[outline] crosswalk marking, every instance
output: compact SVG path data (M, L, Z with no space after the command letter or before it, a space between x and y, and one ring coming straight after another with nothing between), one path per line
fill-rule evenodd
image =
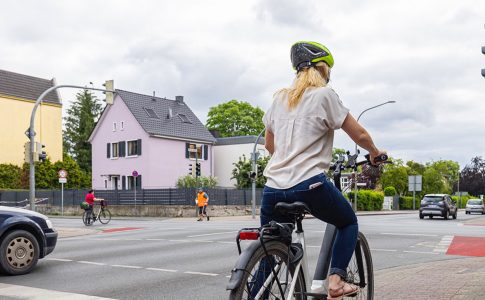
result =
M434 252L441 253L446 253L448 248L450 245L452 241L454 236L450 235L444 235L441 240L433 250Z
M116 300L113 298L109 298L93 296L75 293L63 292L51 290L17 285L7 284L0 283L0 299L4 297L6 298L17 299L42 300L48 299L51 300L61 300L65 299L74 300Z

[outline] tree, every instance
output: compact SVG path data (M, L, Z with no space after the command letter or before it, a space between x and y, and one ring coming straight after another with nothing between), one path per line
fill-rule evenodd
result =
M91 146L88 139L95 126L102 109L101 103L99 103L97 98L87 90L82 90L76 95L76 99L72 105L67 111L68 116L65 119L64 141L63 142L65 151L72 156L82 170L86 172L91 172Z
M466 191L470 194L475 195L485 195L485 160L481 157L477 156L472 159L470 164L465 166L461 173L460 184L460 191Z
M209 109L206 127L210 130L217 130L221 137L243 136L248 135L258 135L265 128L262 119L264 112L258 107L253 107L247 102L232 100L231 101L218 105Z
M232 164L236 167L232 171L233 177L232 175L231 179L236 179L236 188L247 188L251 187L251 180L249 176L252 170L252 161L248 159L247 160L245 155L239 158L238 162ZM257 167L258 171L258 175L256 179L256 187L260 188L264 187L266 182L266 178L262 174L263 170L265 169L270 157L261 157L256 160Z
M395 188L399 195L403 195L407 192L408 188L408 173L407 168L403 165L403 161L399 159L393 160L393 164L384 164L383 171L379 180L380 183L384 189L387 187L392 186Z

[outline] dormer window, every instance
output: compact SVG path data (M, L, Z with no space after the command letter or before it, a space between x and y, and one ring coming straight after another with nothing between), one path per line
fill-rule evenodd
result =
M192 123L188 118L186 115L182 114L178 114L178 116L182 121L183 123L187 123L191 124Z
M158 116L153 109L144 107L144 109L146 112L148 116L148 117L158 119L160 118Z

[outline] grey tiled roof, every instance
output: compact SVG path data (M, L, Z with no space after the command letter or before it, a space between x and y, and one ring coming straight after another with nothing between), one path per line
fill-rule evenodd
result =
M117 89L116 92L126 104L133 115L142 127L148 134L179 138L186 140L196 140L214 143L216 140L185 103L173 100L134 93ZM150 118L146 109L151 109L157 114L158 118ZM184 123L178 114L186 116L191 123ZM172 118L168 117L170 107L172 111Z
M251 135L247 136L237 136L233 137L217 138L216 141L216 146L219 145L228 145L243 144L247 144L249 143L254 144L257 138L257 136ZM265 141L264 137L260 137L258 144L260 144L264 145Z
M55 85L54 79L50 80L35 77L2 70L0 70L0 94L31 100L35 100L46 90ZM56 91L52 91L42 101L60 104L60 100Z

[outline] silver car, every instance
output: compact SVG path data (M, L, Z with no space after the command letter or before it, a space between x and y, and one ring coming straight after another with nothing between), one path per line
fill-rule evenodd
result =
M467 201L466 208L466 214L470 214L473 212L482 213L480 214L485 214L485 206L483 200L479 199L470 199Z

